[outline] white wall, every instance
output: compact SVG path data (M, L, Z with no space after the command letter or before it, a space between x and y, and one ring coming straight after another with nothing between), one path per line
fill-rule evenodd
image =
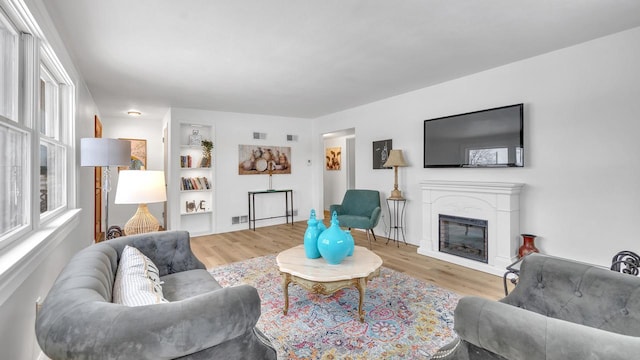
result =
M47 251L43 254L37 255L30 254L26 260L30 265L26 272L22 271L18 274L8 274L11 283L3 285L9 288L17 288L11 293L2 293L0 303L0 346L2 359L36 359L41 353L35 337L35 307L36 299L45 297L58 274L74 253L92 243L93 223L93 168L80 168L79 163L80 156L79 149L80 138L93 136L93 117L98 111L91 95L73 65L48 16L41 0L25 0L26 3L54 50L77 87L75 135L75 155L76 163L70 165L75 166L77 185L74 198L78 202L70 206L86 209L81 212L78 225L69 229L70 233L58 240L52 240L41 246Z
M307 218L312 205L310 167L308 161L312 160L311 134L312 120L308 119L224 112L179 108L171 108L171 121L190 122L213 125L215 132L213 139L214 145L214 157L215 201L214 214L216 225L215 232L225 232L249 228L246 223L231 225L231 217L248 215L248 206L247 191L268 189L268 175L238 175L239 158L238 145L291 146L291 157L292 169L291 174L273 175L272 181L274 189L292 189L294 196L294 209L298 211L296 221ZM256 218L281 215L285 213L284 194L268 194L256 196ZM286 222L284 218L256 222L257 227ZM253 140L253 132L267 133L265 140ZM297 135L297 141L286 141L286 134ZM167 184L176 188L179 184Z
M640 150L640 143L637 139L640 128L640 66L640 27L631 30L445 83L319 118L315 130L316 149L320 147L321 134L346 127L356 127L357 187L379 189L386 198L392 188L393 174L384 175L371 169L371 142L383 138L393 138L394 149L403 149L409 167L399 169L399 186L407 200L407 241L419 245L422 225L420 182L426 179L522 182L526 185L521 201L521 232L539 235L536 245L545 253L608 266L612 256L621 249L637 250L636 225L640 215L640 163L635 159ZM423 169L423 120L448 115L512 104L525 102L525 167L496 169ZM323 189L320 183L314 191Z
M163 123L162 119L151 119L127 117L120 118L111 118L101 119L103 126L103 138L114 138L143 139L147 140L147 170L164 170L164 166L163 162L164 152L162 140L162 129ZM118 175L118 170L114 167L111 172L112 176L112 190L110 194L109 221L109 226L113 225L117 225L123 228L125 224L134 214L138 205L130 204L115 204L114 202L117 189ZM149 210L158 220L163 225L163 212L164 207L163 203L148 204Z

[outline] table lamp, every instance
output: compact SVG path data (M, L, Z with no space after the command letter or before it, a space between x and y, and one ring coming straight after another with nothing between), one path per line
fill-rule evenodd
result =
M105 196L105 234L109 228L109 193L111 190L110 166L122 166L129 165L131 161L131 141L107 138L81 138L81 166L86 167L102 167L103 172L102 177L102 189ZM97 238L96 241L101 241Z
M119 173L118 183L115 200L115 204L138 204L137 211L133 216L125 225L124 229L125 235L130 235L158 231L160 226L159 222L148 210L147 203L166 202L166 188L164 175L164 171L136 170L124 170Z
M403 167L407 165L403 157L402 150L391 150L388 159L383 166L386 167L394 167L394 173L395 178L394 183L394 188L391 193L390 199L404 199L401 192L398 188L398 167Z

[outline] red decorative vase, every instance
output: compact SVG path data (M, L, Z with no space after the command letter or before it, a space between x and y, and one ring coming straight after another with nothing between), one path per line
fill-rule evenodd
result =
M532 253L539 253L539 251L535 246L534 241L536 237L536 235L526 234L521 234L521 235L523 239L523 243L520 247L518 251L518 255L520 259L521 258Z

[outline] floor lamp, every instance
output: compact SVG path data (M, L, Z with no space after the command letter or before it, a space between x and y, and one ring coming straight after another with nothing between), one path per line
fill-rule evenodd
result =
M124 140L105 138L81 138L81 166L86 167L102 167L103 171L102 178L102 191L105 196L105 239L109 228L109 193L111 189L110 166L128 166L131 162L131 145L130 141Z
M125 235L130 235L158 231L160 227L158 220L148 211L147 203L166 202L166 189L164 171L138 170L122 170L119 174L115 200L115 204L138 204L137 210L133 217L126 223L124 229Z

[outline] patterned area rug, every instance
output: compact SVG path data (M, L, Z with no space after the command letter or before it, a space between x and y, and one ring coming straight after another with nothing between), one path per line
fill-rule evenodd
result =
M284 301L280 275L275 260L275 254L210 269L210 272L222 286L231 286L239 284L248 284L257 288L262 301L262 314L257 326L272 340L280 359L427 359L441 347L455 337L453 330L453 311L459 299L459 295L393 270L383 267L380 276L368 282L364 308L366 312L365 322L361 323L357 318L358 292L355 288L342 289L330 296L312 294L296 284L289 284L289 296L290 302L288 315L283 315Z

